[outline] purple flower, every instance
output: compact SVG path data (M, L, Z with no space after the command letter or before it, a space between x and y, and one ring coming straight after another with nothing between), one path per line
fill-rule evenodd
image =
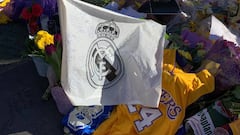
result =
M217 40L211 49L208 53L206 57L206 58L214 61L220 64L220 68L218 73L216 76L216 89L221 90L225 90L229 89L235 85L236 85L240 84L240 62L239 58L240 52L240 48L237 46L232 42L226 40L220 39L218 40Z
M196 33L192 32L188 30L183 30L181 34L181 36L184 42L188 43L190 48L196 48L197 46L197 44L202 44L204 49L209 50L212 46L212 44L210 40L205 38L201 36Z
M208 52L206 56L208 60L209 59L212 60L216 62L220 63L224 62L224 59L230 59L230 56L231 54L227 45L226 46L226 41L222 39L218 39L220 40L217 40L210 50Z
M233 86L238 85L240 84L240 67L239 63L237 63L233 60L235 59L227 59L226 61L225 59L223 63L221 63L219 72L216 76L216 89L221 90L227 90L232 88Z
M57 13L58 12L57 5L57 0L41 0L41 4L44 10L43 9L43 14L50 16L51 16Z
M52 44L50 45L45 46L45 50L47 55L52 55L55 51L56 53L56 46Z

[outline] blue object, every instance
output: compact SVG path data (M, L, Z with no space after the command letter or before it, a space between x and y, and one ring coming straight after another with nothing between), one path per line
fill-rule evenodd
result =
M80 106L76 107L66 115L64 117L62 121L62 124L69 129L72 134L77 135L91 135L99 125L109 117L114 107L115 106Z

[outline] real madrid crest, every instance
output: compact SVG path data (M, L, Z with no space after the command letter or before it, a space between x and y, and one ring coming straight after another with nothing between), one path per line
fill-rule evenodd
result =
M110 87L117 83L120 80L124 73L124 65L121 57L117 47L115 45L113 41L114 39L119 37L120 30L119 29L117 25L112 21L107 21L102 23L98 24L95 32L97 36L97 39L92 42L88 51L87 62L86 64L87 68L87 75L88 81L92 87L97 88L103 88L105 89Z

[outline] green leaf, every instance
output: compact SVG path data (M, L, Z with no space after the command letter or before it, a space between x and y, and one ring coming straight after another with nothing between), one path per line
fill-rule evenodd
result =
M169 40L170 38L170 37L166 32L165 34L165 39Z
M52 66L53 70L54 70L57 77L57 81L60 81L61 73L61 56L59 52L57 52L61 50L60 49L56 49L58 50L54 52L49 56L50 55L46 55L46 62Z

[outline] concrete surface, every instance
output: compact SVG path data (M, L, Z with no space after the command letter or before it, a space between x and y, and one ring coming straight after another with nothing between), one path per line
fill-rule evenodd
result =
M38 75L34 64L30 58L22 58L23 52L26 49L24 43L25 39L27 36L27 30L25 25L20 23L12 23L5 25L0 25L0 92L1 90L0 99L0 135L63 135L63 128L61 124L62 115L58 111L54 101L52 98L48 101L41 100L41 97L48 85L47 79Z

